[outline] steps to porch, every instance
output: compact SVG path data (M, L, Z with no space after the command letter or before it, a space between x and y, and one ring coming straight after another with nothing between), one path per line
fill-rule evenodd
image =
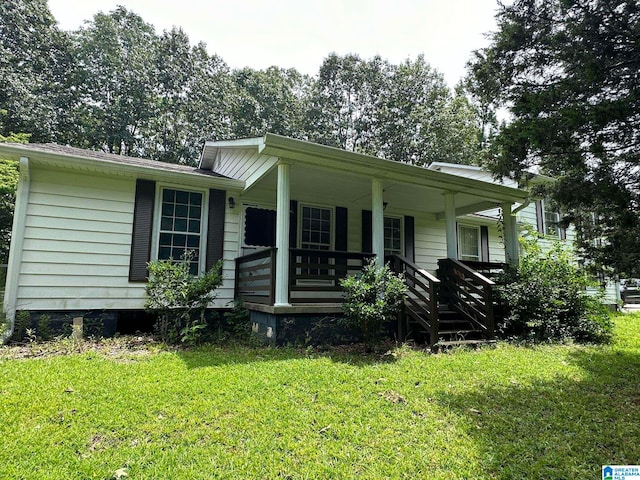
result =
M429 336L424 322L415 321L409 318L406 339L416 340L420 343L425 343L430 345L433 350L439 350L446 349L458 346L477 346L491 344L495 343L495 340L487 339L483 330L474 326L472 322L465 318L458 312L449 308L448 305L440 304L438 310L438 335L434 342Z

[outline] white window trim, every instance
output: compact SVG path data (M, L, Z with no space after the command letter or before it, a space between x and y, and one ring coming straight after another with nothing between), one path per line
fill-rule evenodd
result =
M552 234L548 232L547 213L554 213L558 215L558 224L561 220L562 216L560 211L550 210L547 209L547 202L546 198L541 200L542 208L542 222L544 234L545 236L556 239L560 239L561 235L560 234L560 228L558 225L556 228L556 233Z
M405 235L404 220L404 216L402 215L384 215L383 218L388 218L399 219L400 221L400 254L401 256L405 256ZM385 255L386 253L386 248L385 250ZM383 234L384 236L384 231Z
M322 205L307 203L298 203L297 220L297 230L296 234L297 240L296 247L302 249L303 212L304 207L323 209L330 211L330 218L329 222L330 230L330 244L329 251L335 251L335 206ZM305 279L303 280L299 280L299 285L328 285L332 283L330 280L323 280Z
M329 221L330 231L330 242L329 251L335 251L335 206L331 206L306 203L298 203L297 222L298 227L296 232L297 242L296 244L298 248L302 248L302 239L303 219L302 214L304 206L305 207L323 209L330 211L330 217Z
M201 213L201 223L200 242L199 246L200 252L200 256L198 264L198 275L202 275L205 271L206 267L206 244L208 229L208 220L209 190L195 187L186 187L183 185L168 183L162 183L156 182L154 213L151 252L150 256L152 261L158 260L158 254L160 231L162 196L162 190L166 188L177 190L199 193L203 194L203 201Z
M461 225L459 222L457 229L457 243L458 257L461 261L463 256L462 247L462 240L461 229L466 228L473 229L477 231L478 245L478 255L476 260L468 260L471 261L482 261L482 251L481 226L477 225L462 223ZM463 255L468 257L470 255Z

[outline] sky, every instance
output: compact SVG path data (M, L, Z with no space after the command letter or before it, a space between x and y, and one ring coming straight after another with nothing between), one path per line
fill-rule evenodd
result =
M216 53L232 68L250 67L256 69L263 69L273 65L284 68L294 68L303 73L316 75L325 56L333 52L340 55L355 53L366 59L378 55L396 64L424 53L426 60L444 76L451 88L465 75L465 66L473 50L487 46L486 33L494 30L497 0L207 0L49 0L49 8L63 30L76 30L99 11L108 13L121 4L155 26L158 33L175 26L182 27L193 44L202 41L206 43L211 54Z

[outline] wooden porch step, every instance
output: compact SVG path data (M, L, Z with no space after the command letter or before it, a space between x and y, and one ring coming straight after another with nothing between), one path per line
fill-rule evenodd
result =
M470 340L455 340L439 341L433 346L438 347L444 347L467 346L474 346L485 345L487 344L492 345L496 343L496 340L480 339L474 339Z
M445 336L443 335L448 335L457 334L457 335L473 333L481 333L481 331L476 329L453 329L449 330L439 330L439 334Z

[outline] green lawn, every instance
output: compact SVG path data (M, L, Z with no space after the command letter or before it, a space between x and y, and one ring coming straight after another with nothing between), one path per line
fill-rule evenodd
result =
M128 473L128 479L285 478L565 479L570 478L600 478L601 464L640 464L640 315L617 316L615 344L603 347L563 346L517 347L501 344L494 348L435 355L401 348L388 355L356 355L342 349L324 353L289 349L210 348L188 351L109 352L109 350L14 360L15 350L0 348L0 479L110 479L116 471Z

